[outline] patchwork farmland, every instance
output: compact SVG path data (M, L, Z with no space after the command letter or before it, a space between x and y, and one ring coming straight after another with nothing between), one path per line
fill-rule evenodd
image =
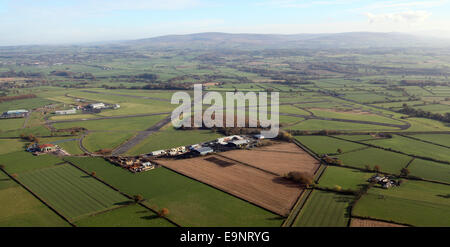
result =
M157 162L162 165L177 172L205 183L231 194L269 210L280 215L287 215L290 209L301 192L301 190L299 186L276 175L244 165L236 161L218 156L211 156L207 158L198 158L170 161L172 160L161 160Z
M204 44L189 50L176 48L166 49L130 46L128 50L109 50L100 45L78 50L67 46L64 52L43 47L33 49L10 47L0 64L0 226L163 227L240 227L328 227L449 226L450 168L450 98L449 75L450 54L448 50L419 48L400 51L393 49L328 50L266 49L204 49ZM272 140L257 135L261 128L210 128L206 126L175 128L170 120L171 112L178 106L171 103L173 93L182 92L193 97L193 84L202 84L203 94L217 91L226 101L226 93L243 92L279 92L278 112L271 112L275 105L268 107L269 116L279 113L280 135ZM247 117L254 107L242 107ZM203 112L211 105L203 104Z

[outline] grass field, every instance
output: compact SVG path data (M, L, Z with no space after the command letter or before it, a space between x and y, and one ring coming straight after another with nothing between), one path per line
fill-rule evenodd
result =
M343 227L347 226L350 218L349 205L353 198L354 197L324 191L314 190L308 199L294 223L294 226L299 227L319 227L323 226L328 227Z
M113 149L119 145L135 135L135 133L131 132L113 132L115 133L107 132L92 132L84 138L83 143L83 144L89 151L93 152L97 151L101 149Z
M36 136L48 136L51 134L50 130L46 128L43 126L34 126L32 127L27 127L23 129L21 128L19 128L15 130L2 132L1 130L0 133L0 137L18 137L22 134L23 134L27 135L32 134Z
M354 141L371 140L375 140L376 138L370 135L366 134L367 135L340 135L337 137L347 140Z
M0 132L2 132L14 130L22 128L23 125L25 120L24 118L17 118L15 119L0 119Z
M4 155L0 155L0 164L4 165L7 172L11 174L16 173L20 173L37 169L48 167L62 162L62 160L53 155L45 154L47 155L34 156L30 153L25 151L20 151L16 152L10 153Z
M353 169L330 166L327 166L325 171L320 178L319 182L319 186L324 187L330 188L334 188L336 185L341 187L343 190L347 189L358 190L364 184L368 184L367 180L374 174L372 173L368 173Z
M399 124L403 124L400 121L383 116L374 114L372 113L356 111L355 110L351 111L338 111L334 109L322 109L318 108L320 109L310 109L310 111L314 113L315 116L330 118L346 119L355 120L370 121L380 123Z
M19 180L23 183L35 193L42 198L59 212L65 216L74 220L78 218L122 205L130 200L127 198L91 177L83 173L69 164L65 164L49 168L41 169L21 174Z
M412 172L409 174L415 176L428 180L443 182L450 183L450 165L438 163L430 161L420 159L416 159L409 165L408 169Z
M84 218L74 223L76 226L85 227L170 227L175 226L166 220L157 216L156 214L149 210L137 204L132 205L126 206L96 215Z
M72 122L64 123L55 123L53 126L58 129L64 129L74 127L83 127L89 130L114 131L127 131L131 132L138 131L142 131L151 127L161 120L167 116L165 115L158 115L154 116L140 117L135 117L115 119L109 119L85 121Z
M55 101L53 101L46 99L37 97L37 98L24 99L5 102L0 103L0 112L2 113L9 110L15 110L24 109L29 110L50 104L55 103Z
M345 141L325 136L295 136L295 139L302 143L316 153L320 155L325 154L334 154L338 153L338 149L342 149L342 152L346 152L362 148L366 146L355 143Z
M377 164L381 169L381 171L387 172L395 174L399 174L401 169L406 166L411 159L411 157L404 155L386 151L375 148L370 148L364 150L353 152L348 153L336 156L341 160L342 160L344 165L360 168L365 168L366 165L368 165L372 168Z
M70 226L70 225L43 204L31 194L0 171L0 227L47 227Z
M448 134L421 134L417 135L412 135L412 137L416 138L430 142L450 147L450 135Z
M450 161L450 149L443 147L411 139L403 136L396 135L392 138L386 139L382 139L371 141L365 141L368 143L378 146L386 148L392 148L390 149L403 152L407 154L415 155L437 159L437 160Z
M363 196L356 204L353 210L353 214L359 216L390 221L417 226L448 226L448 221L450 214L449 186L445 185L418 181L407 180L399 187L395 187L389 190L378 188L374 188L370 189L368 194Z
M170 212L169 218L183 226L280 226L283 219L269 212L230 195L176 173L164 168L159 168L149 171L137 174L133 174L119 167L117 167L99 158L66 158L84 169L90 171L95 171L99 177L124 192L131 195L141 194L146 199L145 203L155 209L168 208Z
M0 155L1 155L17 151L24 150L24 146L28 143L24 141L19 139L0 139Z
M365 124L353 123L334 121L320 120L314 119L310 119L301 123L291 126L290 126L285 129L298 130L312 130L310 131L319 130L350 130L348 131L355 130L394 130L398 129L394 127L381 126L377 125Z
M71 141L59 143L57 145L59 146L70 154L73 155L77 155L85 153L79 148L78 142L77 140L75 141Z

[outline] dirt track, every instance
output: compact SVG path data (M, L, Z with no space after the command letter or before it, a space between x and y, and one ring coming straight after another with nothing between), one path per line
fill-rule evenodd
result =
M289 212L302 190L299 186L278 176L247 166L238 163L216 155L210 155L208 156L189 159L173 160L158 160L158 163L172 170L212 186L243 199L268 210L283 216L288 215ZM229 165L230 162L235 164Z

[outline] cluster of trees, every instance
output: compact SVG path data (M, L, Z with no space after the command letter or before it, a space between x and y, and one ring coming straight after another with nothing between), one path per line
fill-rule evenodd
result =
M28 94L24 95L10 96L8 96L0 97L0 103L8 101L11 101L23 99L36 98L36 95L34 94Z
M21 135L20 133L20 138L24 140L31 141L29 142L39 143L40 141L40 139L34 135L32 134L27 135L23 133Z
M413 108L407 105L408 104L403 104L403 108L399 110L398 111L398 112L409 115L409 116L414 117L418 117L431 119L440 121L448 123L450 123L450 113L445 113L444 115L439 113L433 113L431 112Z
M51 70L50 75L57 76L72 78L77 79L81 79L96 80L96 76L91 73L84 72L82 73L78 73L70 71L52 71Z
M308 187L314 184L314 179L312 174L308 173L295 171L292 171L290 172L284 176L287 179L295 182L298 183L303 186Z
M9 70L11 71L8 71L0 73L0 77L6 78L13 77L36 77L40 78L44 76L40 73L30 72L22 72L24 71L17 72L13 70Z
M328 157L330 156L325 155L322 159L323 161L330 165L334 165L341 166L343 165L343 162L340 160L336 158Z
M445 83L441 83L429 80L401 80L400 83L400 85L405 86L421 86L419 87L428 86L443 86L447 85Z

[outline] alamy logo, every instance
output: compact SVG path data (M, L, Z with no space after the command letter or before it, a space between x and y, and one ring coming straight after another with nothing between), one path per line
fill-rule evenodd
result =
M268 96L267 92L249 92L245 93L241 92L225 92L226 102L224 107L223 95L218 92L211 92L203 93L203 86L195 83L194 88L193 103L190 95L186 92L177 92L172 95L171 104L180 104L172 113L171 117L172 125L177 128L182 127L205 127L209 128L216 127L247 127L254 128L258 127L262 128L261 134L268 138L273 138L277 136L279 131L279 92L272 92L270 95L270 119L268 113ZM203 105L210 106L203 112Z

